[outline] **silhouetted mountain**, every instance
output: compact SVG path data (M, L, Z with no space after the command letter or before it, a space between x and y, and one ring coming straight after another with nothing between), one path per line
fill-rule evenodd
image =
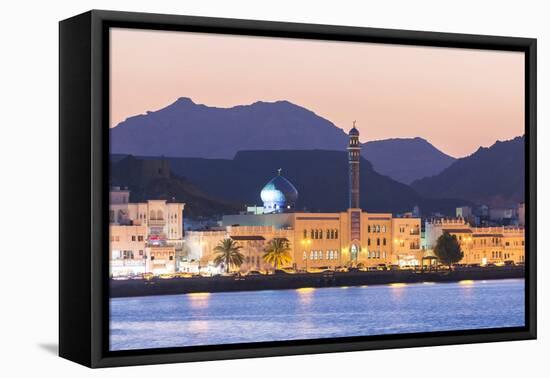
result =
M324 150L345 151L348 141L346 133L329 121L304 108L286 101L262 102L228 108L219 108L196 104L190 98L181 98L172 104L160 110L128 118L111 130L111 153L141 156L158 156L216 158L232 159L238 151L251 150ZM372 162L375 170L407 184L416 179L439 173L451 163L453 158L442 153L423 139L395 139L369 142L364 145L362 151L363 155Z
M185 211L186 217L191 218L199 216L209 217L226 213L234 213L242 209L239 205L212 197L205 194L190 182L172 173L166 160L162 159L137 159L131 156L111 160L111 185L127 187L131 190L130 201L135 202L142 202L152 199L163 199L186 203Z
M296 208L300 210L306 209L313 212L324 211L330 212L343 211L348 208L348 165L347 152L314 150L308 151L243 151L238 153L233 160L192 158L167 158L172 171L196 185L206 195L233 203L261 205L260 192L264 185L277 174L277 169L282 168L282 174L294 184L299 192ZM363 209L371 211L399 213L412 210L415 205L419 205L422 211L427 214L435 211L453 215L456 207L470 203L466 201L446 200L428 200L423 198L408 186L393 180L374 171L370 163L362 158L361 163L361 205Z
M238 150L317 149L340 150L346 149L347 137L343 131L327 120L304 108L283 100L271 103L263 102L228 108L219 108L196 104L190 98L179 98L176 102L160 110L129 118L111 130L111 153L120 153L145 156L195 157L216 158L233 158Z
M498 141L489 148L480 148L473 154L467 157L456 160L453 164L436 176L422 179L412 183L412 187L425 196L436 198L458 198L468 200L480 204L486 204L497 207L514 205L524 200L525 180L525 162L524 158L525 144L525 138L521 136L508 141Z
M456 159L440 151L424 139L417 137L415 138L398 138L374 141L364 143L362 147L362 155L373 164L377 172L388 176L397 181L408 184L417 179L438 174L451 165Z

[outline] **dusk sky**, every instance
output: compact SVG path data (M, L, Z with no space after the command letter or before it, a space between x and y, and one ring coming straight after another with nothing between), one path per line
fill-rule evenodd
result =
M356 119L362 142L397 137L423 137L447 154L460 157L473 153L479 146L490 146L497 140L507 140L524 133L524 53L425 47L234 36L177 32L112 29L111 37L111 128L131 116L160 109L172 103L179 97L190 97L194 102L210 106L227 107L263 101L287 100L312 111L347 131Z

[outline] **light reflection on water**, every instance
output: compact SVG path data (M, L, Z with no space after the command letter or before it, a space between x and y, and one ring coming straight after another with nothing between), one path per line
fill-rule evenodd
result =
M436 283L402 284L337 288L305 288L294 290L210 293L111 299L111 350L117 350L267 341L435 331L520 326L524 325L524 281L520 279L513 280L463 281L456 283Z

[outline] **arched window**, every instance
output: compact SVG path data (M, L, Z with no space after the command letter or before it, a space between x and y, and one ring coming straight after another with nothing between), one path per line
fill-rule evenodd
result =
M323 230L319 230L319 239L323 239Z
M377 246L380 246L380 238L377 238Z
M368 233L372 232L371 231L371 227L369 224L367 228Z
M313 228L310 232L310 238L313 239L314 239L314 232Z
M150 220L154 220L156 219L156 215L154 210L151 210L150 213Z
M387 240L386 242L386 238L383 238L383 245L386 246Z
M303 253L303 260L306 260L307 258L307 253L305 250Z
M163 212L160 210L158 210L157 213L157 220L163 220Z
M307 237L307 230L304 229L303 234L303 238L306 239Z
M335 230L335 239L338 239L338 230Z
M382 232L386 232L386 227L384 224L382 227Z

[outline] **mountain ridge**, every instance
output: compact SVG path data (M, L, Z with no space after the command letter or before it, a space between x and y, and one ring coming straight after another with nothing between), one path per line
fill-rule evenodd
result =
M197 157L206 158L233 158L238 151L253 150L324 150L345 151L348 141L348 137L344 130L310 110L287 100L279 100L274 102L258 101L248 105L238 105L226 108L198 104L188 97L181 97L167 106L155 111L129 117L110 130L111 138L111 153L141 156ZM435 148L427 148L419 141L425 139L407 138L394 138L390 140L367 142L362 145L362 154L370 160L378 172L408 184L422 175L433 175L447 167L452 158ZM420 156L425 163L423 168L398 152L404 147L390 146L386 148L394 153L380 153L380 158L369 154L369 150L375 150L376 144L409 144L418 146L413 156Z
M434 198L452 197L471 201L478 204L485 204L495 207L509 207L525 200L525 136L519 136L509 140L497 141L490 147L481 147L471 155L458 159L439 174L414 181L411 185L420 194Z

